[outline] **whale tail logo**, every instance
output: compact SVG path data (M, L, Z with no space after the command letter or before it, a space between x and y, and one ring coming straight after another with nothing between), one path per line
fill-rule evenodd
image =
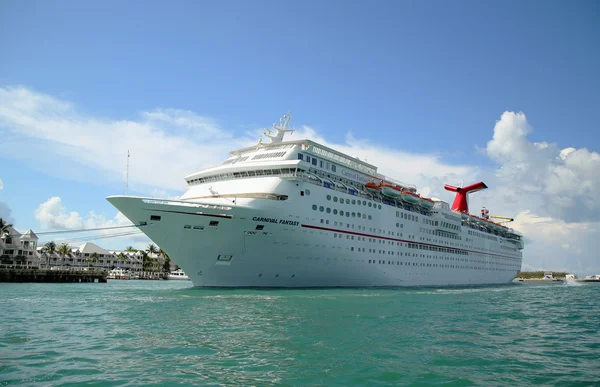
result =
M483 182L479 182L465 187L457 187L446 184L444 187L447 191L456 192L456 196L451 208L451 210L456 212L467 213L469 212L468 203L468 194L470 193L479 191L488 188Z

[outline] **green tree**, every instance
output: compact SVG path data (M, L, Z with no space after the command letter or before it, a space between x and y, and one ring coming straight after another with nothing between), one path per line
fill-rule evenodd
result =
M68 244L64 243L58 247L57 252L62 259L64 265L64 263L65 257L70 256L71 249L70 248Z
M152 269L153 264L152 260L149 256L144 250L142 253L142 269L145 271L150 271L150 269Z
M169 272L170 270L170 264L171 260L168 254L161 248L160 248L158 253L160 257L162 257L164 261L163 260L163 265L162 270L165 272Z
M3 239L8 237L10 233L10 229L12 226L12 224L8 224L4 219L0 218L0 237L3 238Z
M117 257L119 262L123 263L124 264L129 261L128 260L128 259L122 251Z
M158 253L158 249L156 245L152 243L148 245L145 251L150 255L156 254Z
M139 251L132 246L127 246L125 249L125 251L130 252L136 252Z
M46 255L47 259L47 267L51 266L50 265L50 258L56 251L56 243L53 241L48 241L44 246L42 250Z
M88 265L88 269L90 265L88 264L93 263L99 262L98 261L99 257L97 253L95 252L91 254L91 256L87 259Z

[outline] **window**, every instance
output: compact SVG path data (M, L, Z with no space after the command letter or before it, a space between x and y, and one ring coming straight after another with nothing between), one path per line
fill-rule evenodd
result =
M323 161L319 161L320 168L323 168Z
M255 229L256 230L262 230L264 229L264 225L257 225Z
M298 160L303 160L303 154L299 153L298 154Z
M311 157L307 155L306 158L306 160L309 164L311 161Z
M313 157L312 160L312 165L317 166L317 159Z
M336 172L336 167L337 166L333 165L332 164L331 169L333 172Z
M310 194L310 190L306 189L305 192L305 193L308 197Z
M209 224L209 226L211 226L215 227L219 225L219 221L210 221Z
M153 215L151 215L150 220L153 221L159 221L161 220L161 216Z

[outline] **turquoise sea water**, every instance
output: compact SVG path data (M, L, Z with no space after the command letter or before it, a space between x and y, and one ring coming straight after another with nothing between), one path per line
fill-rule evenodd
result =
M520 285L472 288L428 289L205 290L191 288L191 282L163 281L110 281L106 284L0 284L0 385L48 386L67 385L117 386L157 385L332 386L447 385L451 386L600 385L600 288L599 284L563 285Z

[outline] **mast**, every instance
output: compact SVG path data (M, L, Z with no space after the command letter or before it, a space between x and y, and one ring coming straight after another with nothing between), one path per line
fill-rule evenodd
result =
M128 178L129 162L130 154L128 149L127 161L126 176L126 195L128 195Z

